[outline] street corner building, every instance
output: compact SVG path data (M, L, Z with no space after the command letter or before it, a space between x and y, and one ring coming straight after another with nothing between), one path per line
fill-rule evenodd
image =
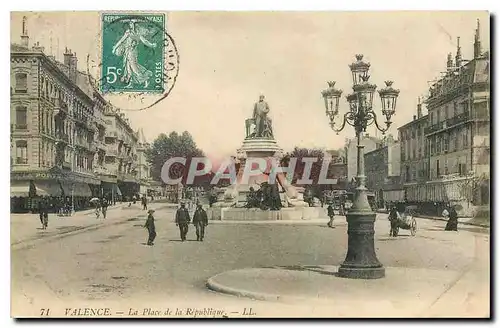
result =
M417 113L411 121L399 128L399 138L401 142L401 177L407 203L419 206L421 211L431 215L439 215L447 203L454 204L460 216L472 217L486 209L489 213L490 162L490 51L482 52L479 31L479 20L473 42L473 58L469 59L462 58L462 51L459 37L454 61L450 52L447 57L446 68L439 78L431 82L428 95L424 102L429 112L423 116L422 103L418 102Z
M31 45L28 33L28 22L25 16L22 21L22 32L19 43L11 43L11 88L10 92L11 106L11 212L24 212L33 211L42 197L50 197L52 205L60 201L71 203L73 211L90 207L88 201L93 197L107 197L111 202L124 201L140 194L149 194L154 184L150 177L150 167L146 159L146 152L149 146L141 129L134 131L125 115L118 109L112 108L99 92L90 85L89 76L78 69L78 56L69 49L65 49L61 62L54 55L47 55L44 48L37 43Z

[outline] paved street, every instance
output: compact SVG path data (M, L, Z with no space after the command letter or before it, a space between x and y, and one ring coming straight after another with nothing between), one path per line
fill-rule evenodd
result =
M254 311L259 310L259 315L265 315L271 303L273 315L279 308L289 315L311 314L320 309L257 301L216 293L208 290L205 285L210 277L229 270L258 267L314 265L338 265L344 260L347 242L347 224L344 218L337 217L335 230L326 227L327 220L305 221L295 223L271 222L265 223L209 222L205 242L197 242L193 226L189 227L188 242L180 242L178 230L173 221L173 211L163 207L155 213L158 236L153 247L146 246L147 232L142 226L146 216L141 210L117 209L110 216L115 221L95 229L73 234L24 247L21 241L12 252L12 284L14 313L40 315L40 308L52 307L52 315L64 315L64 308L77 303L81 306L108 306L127 315L130 307L144 308L148 307L161 308L182 304L204 308L208 306L235 309L233 316L241 316L243 307L252 304ZM378 214L376 225L376 247L380 261L387 267L446 270L466 273L472 267L482 269L466 286L466 290L488 287L489 251L489 230L461 225L459 233L443 231L445 222L420 219L416 237L409 236L409 231L401 230L401 235L395 239L388 236L389 224L386 214ZM89 216L86 220L97 220Z

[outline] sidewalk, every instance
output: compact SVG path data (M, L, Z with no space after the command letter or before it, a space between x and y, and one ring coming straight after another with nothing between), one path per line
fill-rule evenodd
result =
M82 232L94 228L115 224L134 216L141 215L146 219L146 211L142 211L142 206L135 204L128 207L128 204L120 204L108 208L107 218L103 220L102 213L100 219L97 219L93 210L84 211L78 212L74 215L69 217L59 216L55 214L49 214L49 224L47 230L42 230L38 214L11 214L11 222L10 226L11 238L11 246L24 246L24 244L37 241L42 239L44 240L59 236ZM148 208L153 209L163 208L166 204L157 204L153 203L148 205Z
M458 219L458 223L461 224L481 227L486 228L490 228L490 220L487 218L479 218L463 217L459 217ZM441 217L437 216L421 215L417 215L416 218L441 221L448 221L448 219ZM388 211L379 209L375 212L382 214L388 214Z
M305 304L316 307L329 307L331 317L428 317L437 300L454 287L457 281L463 276L461 272L415 268L402 268L390 267L386 268L386 278L370 280L341 278L336 275L338 267L326 265L322 266L308 266L252 268L229 271L217 275L207 280L207 287L214 291L241 297L291 304ZM479 300L475 298L475 303L458 304L446 314L451 316L488 317L490 308L484 306L484 302L476 304ZM477 283L459 289L460 296L466 296L477 288Z

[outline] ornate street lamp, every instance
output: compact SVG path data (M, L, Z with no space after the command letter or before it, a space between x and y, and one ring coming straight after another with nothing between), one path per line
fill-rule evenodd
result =
M340 127L336 128L335 119L338 115L339 100L343 91L335 89L335 82L328 82L328 88L321 93L325 101L326 113L329 118L330 126L337 134L344 129L346 123L354 127L357 140L357 167L356 186L353 205L347 213L348 231L348 248L346 257L338 272L340 277L363 279L377 279L385 276L385 269L377 258L374 246L374 225L376 214L371 209L368 199L365 184L366 177L364 171L364 145L360 144L367 127L374 123L379 131L385 134L392 122L390 120L395 113L396 101L400 91L392 88L392 81L385 81L386 87L378 91L382 104L382 113L385 117L385 128L379 125L376 114L373 109L373 96L377 86L369 83L369 72L370 64L363 61L363 55L356 55L356 62L350 65L353 81L353 92L346 97L349 104L349 110L343 115Z

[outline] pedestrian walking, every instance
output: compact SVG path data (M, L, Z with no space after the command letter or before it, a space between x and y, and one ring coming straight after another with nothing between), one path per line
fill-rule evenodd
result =
M145 195L144 194L141 200L142 206L143 206L143 210L147 210L147 199Z
M101 208L101 204L100 200L97 199L95 203L95 207L96 207L95 209L96 219L100 219Z
M197 241L203 241L205 233L205 228L208 224L208 217L206 212L203 208L202 204L198 203L197 208L194 214L193 219L193 223L196 229Z
M108 202L106 198L103 198L102 201L101 206L103 217L105 220L107 215Z
M39 203L39 216L43 230L46 230L48 226L48 205L49 207L48 201L44 198L42 198Z
M148 216L145 224L144 227L148 229L148 238L147 245L151 246L154 245L154 241L157 235L156 232L153 213L156 212L152 209L148 211Z
M330 219L330 220L327 225L331 228L334 228L333 224L334 220L334 210L331 204L329 204L329 206L327 208L327 214Z
M448 209L444 209L442 215L449 218L445 228L445 231L458 231L458 214L453 206L448 205Z
M180 208L177 210L175 220L176 226L178 226L180 231L180 233L181 241L185 241L188 231L188 226L190 222L190 218L189 213L185 206L185 202L181 202Z

